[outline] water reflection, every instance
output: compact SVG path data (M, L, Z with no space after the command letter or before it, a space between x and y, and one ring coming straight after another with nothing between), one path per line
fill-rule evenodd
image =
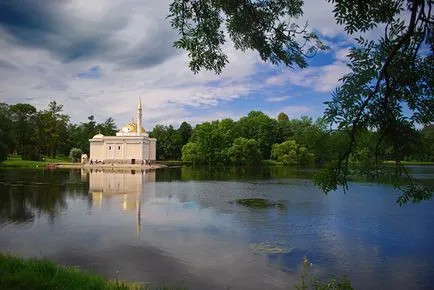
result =
M121 171L83 170L82 168L81 174L82 180L88 179L89 183L89 192L93 207L102 207L103 201L111 197L119 195L121 196L120 205L122 211L135 212L136 214L136 228L137 236L140 236L141 224L141 218L142 204L144 201L155 197L155 187L151 184L155 181L156 171L150 171L139 170ZM146 194L144 194L144 183L152 183L146 187Z
M66 192L69 191L71 195L82 194L80 191L76 192L75 175L73 171L71 175L60 174L56 172L33 171L29 170L27 175L17 170L9 170L11 171L2 170L0 173L0 224L14 223L25 224L31 222L36 218L42 215L47 215L51 221L67 207Z
M186 286L191 289L289 289L293 284L295 275L304 254L313 261L319 276L349 275L357 289L396 289L397 285L409 289L431 289L434 283L430 275L434 259L432 244L434 228L434 205L432 201L419 205L397 206L395 200L399 193L390 186L366 183L352 183L348 195L338 191L323 196L307 177L313 170L297 171L284 168L234 168L207 170L186 167L155 171L0 171L0 249L29 257L46 257L64 264L76 265L113 278L117 273L120 279ZM285 202L286 210L275 208L252 208L238 205L235 200L253 198ZM418 174L428 174L422 170Z

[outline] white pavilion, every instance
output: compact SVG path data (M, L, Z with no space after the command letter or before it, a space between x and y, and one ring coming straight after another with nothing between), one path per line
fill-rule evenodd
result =
M116 133L116 136L105 136L101 134L98 134L88 141L90 142L89 160L93 162L115 163L126 164L133 164L150 163L156 160L156 145L157 139L149 137L142 125L142 109L141 100L139 99L137 111L137 121L133 121L121 128L121 130Z

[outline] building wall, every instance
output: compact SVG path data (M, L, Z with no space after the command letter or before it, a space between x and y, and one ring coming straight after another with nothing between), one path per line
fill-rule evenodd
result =
M89 161L90 159L97 160L103 160L107 157L105 157L104 143L103 141L99 142L91 142L90 145L90 154Z
M144 157L143 159L147 161L148 159L149 161L149 140L145 140L145 142L143 148L143 157Z
M140 143L126 143L126 153L123 159L142 159L142 144Z
M156 161L156 139L145 137L137 137L133 138L128 136L119 136L115 137L111 136L110 137L101 139L90 139L90 153L89 160L129 160L133 159L142 160L147 160Z
M149 154L149 158L151 161L155 161L156 159L156 139L150 139Z

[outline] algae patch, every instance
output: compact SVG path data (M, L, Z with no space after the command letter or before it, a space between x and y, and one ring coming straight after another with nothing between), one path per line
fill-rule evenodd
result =
M253 253L260 254L283 254L288 253L292 250L291 249L267 243L261 243L259 244L252 244L250 245L250 249Z
M286 209L286 206L284 202L280 201L274 201L266 199L260 198L248 198L246 199L239 199L235 200L235 204L241 205L247 207L259 209L274 208L276 207L280 209Z

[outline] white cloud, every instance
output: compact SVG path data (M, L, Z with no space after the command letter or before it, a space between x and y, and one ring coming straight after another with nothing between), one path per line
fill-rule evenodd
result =
M288 99L292 97L290 96L282 96L278 97L270 97L265 99L265 101L272 103L276 102L280 102Z
M283 113L287 114L290 119L297 118L299 118L303 116L309 115L315 112L315 111L311 106L299 105L295 105L291 106L286 106L282 108L280 108L276 110L265 112L265 113L271 117L277 117L279 113L283 112Z
M285 69L278 76L274 76L266 80L267 84L282 85L293 85L305 88L310 88L317 92L328 93L334 90L339 84L339 79L349 71L349 70L345 62L339 61L335 61L334 63L327 65L316 67L310 67L306 69L297 71Z
M108 1L98 0L92 1L74 0L46 6L46 1L36 2L27 8L12 1L6 0L15 9L22 9L29 18L34 17L33 11L41 12L40 31L30 32L24 27L13 31L4 26L0 27L0 100L9 103L27 102L43 110L52 99L64 105L65 112L71 115L73 122L85 121L91 113L99 120L112 116L120 126L135 116L135 109L138 97L142 97L144 110L144 122L148 129L158 123L179 124L183 119L193 123L224 117L239 118L238 114L219 108L220 104L234 101L282 84L292 84L322 92L329 92L336 84L338 79L345 70L343 55L344 50L336 52L336 61L329 65L295 72L285 68L274 77L258 81L251 81L261 73L269 73L272 69L267 65L263 65L256 52L241 52L234 49L231 42L227 42L224 48L228 55L230 62L220 76L204 71L195 76L188 68L188 59L185 53L173 49L172 45L177 33L172 30L166 17L170 0L160 1L138 0ZM313 27L320 28L321 33L328 36L337 35L342 30L335 25L330 10L331 5L325 2L305 1L305 17ZM77 75L99 65L101 78L80 79ZM280 97L270 97L264 100L270 103L284 101L289 97L284 91ZM207 114L202 110L216 107L214 114ZM84 52L85 48L90 52L87 56Z

